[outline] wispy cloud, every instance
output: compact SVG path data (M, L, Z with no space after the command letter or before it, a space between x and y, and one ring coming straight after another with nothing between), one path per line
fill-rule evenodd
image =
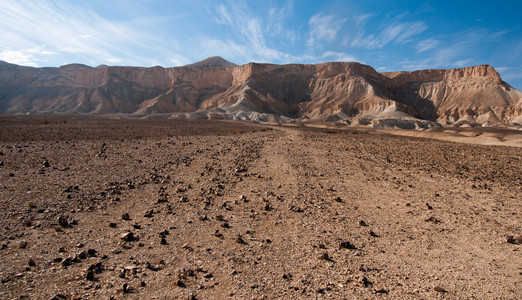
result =
M366 35L364 31L359 31L351 40L350 46L370 49L381 48L389 44L401 44L411 42L413 38L424 32L428 28L423 21L411 22L399 22L397 21L387 26L377 35L369 34L371 35Z
M338 32L346 21L346 19L342 19L337 17L333 15L324 15L322 12L313 16L309 20L310 36L307 42L307 46L311 47L315 46L318 41L327 41L332 42L336 37Z
M238 54L243 57L247 57L251 60L281 60L288 56L288 55L268 45L266 37L268 28L262 25L264 20L256 14L251 12L247 6L241 3L233 3L230 5L220 4L216 6L215 11L216 15L215 19L218 24L229 26L232 33L236 35L235 37L244 43L239 43L229 40L225 41L214 38L205 37L201 38L215 45L220 45L221 48L215 50L219 52L232 53ZM282 22L287 12L278 13L276 16L275 11L270 17L280 23ZM282 25L276 25L280 26L279 31L283 33ZM202 47L209 49L206 45ZM292 8L289 5L287 9Z
M440 44L440 42L439 40L431 39L427 39L419 41L416 45L417 51L418 52L422 52L427 51L436 47Z

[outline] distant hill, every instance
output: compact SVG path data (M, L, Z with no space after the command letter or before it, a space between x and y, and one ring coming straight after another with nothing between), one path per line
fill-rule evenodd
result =
M229 68L236 67L237 65L226 60L218 56L213 56L215 57L210 57L198 62L192 64L186 65L183 67L192 68Z
M250 63L238 66L219 57L212 57L196 63L176 68L101 66L95 68L78 64L67 65L57 68L31 68L0 62L0 112L18 114L63 113L100 114L125 114L143 116L167 114L174 118L243 119L271 122L315 122L330 121L379 127L421 129L442 126L492 126L498 124L522 124L522 93L508 85L490 65L484 65L465 68L378 73L371 66L350 62L336 62L313 65L290 64L284 65Z

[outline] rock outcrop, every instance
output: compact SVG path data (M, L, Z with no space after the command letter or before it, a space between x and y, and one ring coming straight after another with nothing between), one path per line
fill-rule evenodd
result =
M378 73L372 67L356 63L326 63L314 65L291 64L287 65L261 64L253 63L237 66L219 57L212 57L198 63L174 68L113 67L109 66L92 67L76 64L53 68L31 68L0 62L0 111L8 113L43 113L130 114L144 116L167 114L174 118L245 119L274 122L298 121L335 121L379 127L426 128L443 125L467 126L522 123L522 93L509 86L491 66L485 65L467 68Z

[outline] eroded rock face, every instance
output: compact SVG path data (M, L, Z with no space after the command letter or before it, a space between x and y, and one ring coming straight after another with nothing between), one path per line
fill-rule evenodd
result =
M172 68L113 67L101 66L94 68L78 64L52 68L30 68L0 62L0 110L9 113L118 113L142 115L171 114L176 118L250 119L262 121L285 121L293 119L317 121L343 121L362 124L393 124L397 123L420 124L410 120L424 120L423 124L429 127L439 125L488 125L502 123L522 123L522 93L510 87L491 66L485 65L468 68L379 73L371 67L357 63L326 63L314 65L280 65L251 63L237 66L218 57L213 57L188 66Z

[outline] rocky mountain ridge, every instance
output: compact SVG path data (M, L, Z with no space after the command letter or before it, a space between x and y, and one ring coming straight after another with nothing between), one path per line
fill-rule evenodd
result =
M492 66L486 65L465 68L379 73L369 66L351 62L340 62L316 64L294 64L284 65L249 63L237 66L219 57L212 57L197 63L175 68L151 67L100 66L95 68L78 64L68 65L57 68L38 68L26 67L0 62L0 111L14 114L57 113L106 114L126 114L147 117L161 114L176 118L247 119L268 122L310 122L333 121L348 124L361 124L376 127L393 127L419 129L441 126L489 126L497 124L522 124L522 93L506 84Z

